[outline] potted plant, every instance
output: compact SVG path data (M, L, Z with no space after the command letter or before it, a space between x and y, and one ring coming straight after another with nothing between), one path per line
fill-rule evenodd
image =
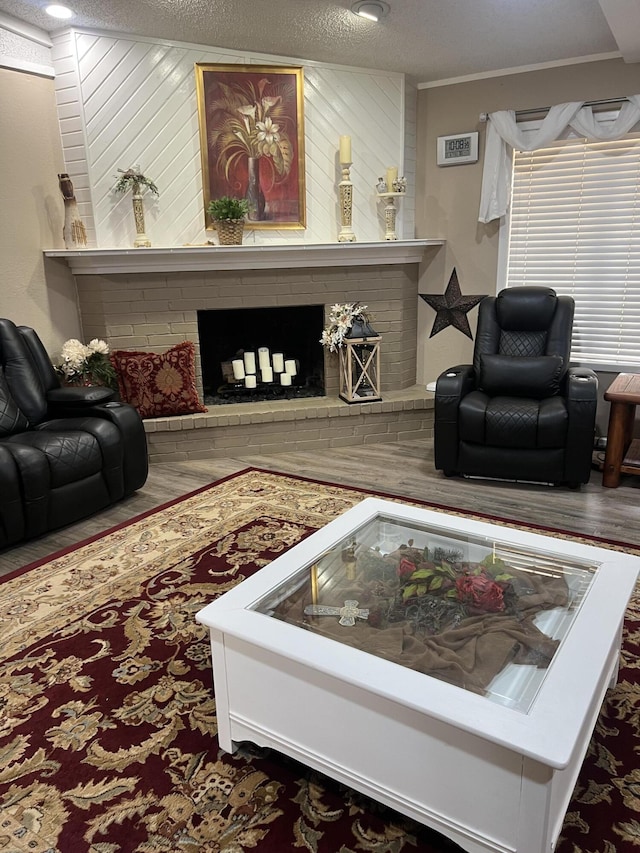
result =
M208 207L208 212L218 233L220 244L227 245L241 244L245 219L248 209L247 200L226 196L217 199L211 200Z

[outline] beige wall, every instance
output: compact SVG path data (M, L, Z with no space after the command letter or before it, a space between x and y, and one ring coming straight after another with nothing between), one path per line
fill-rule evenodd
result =
M542 107L566 101L612 98L640 93L640 64L627 65L621 60L607 60L494 78L418 91L418 139L416 237L445 237L447 244L421 271L419 293L443 293L452 270L456 267L463 295L492 294L496 289L498 249L498 221L487 225L477 222L480 194L486 125L479 122L479 113L504 109L520 109ZM419 300L418 335L418 382L431 382L450 365L468 362L472 357L473 342L451 326L429 340L435 313L423 300ZM475 130L480 131L480 156L479 163L442 168L436 165L436 140L438 136ZM477 313L477 307L468 313L471 329L475 333Z
M0 160L0 256L2 260L2 282L0 288L0 317L6 317L21 325L34 326L49 351L54 356L68 337L81 337L75 285L67 265L48 260L46 268L42 248L64 248L62 237L64 208L56 174L64 170L53 83L52 79L0 68L1 155Z
M420 293L442 293L455 265L464 294L495 293L498 245L498 224L483 225L477 222L485 128L478 120L479 113L507 108L522 109L570 100L607 98L640 92L640 64L626 65L617 59L506 76L418 91L418 156L416 186L416 237L441 237L447 240L446 248L429 253L420 274ZM62 247L63 206L56 175L64 169L52 79L0 68L0 111L2 129L0 167L0 244L4 273L0 290L0 315L36 328L52 355L68 337L81 337L75 284L65 263L43 260L43 247ZM429 340L434 313L423 300L418 300L418 382L428 382L452 364L470 360L473 342L451 327ZM480 133L480 161L476 164L439 168L435 164L436 136L479 129ZM470 327L475 330L476 308L469 313Z

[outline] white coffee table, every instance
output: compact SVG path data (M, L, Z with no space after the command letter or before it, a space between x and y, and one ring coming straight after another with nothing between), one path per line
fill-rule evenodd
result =
M242 740L278 750L448 836L470 853L547 853L554 848L606 690L616 679L624 611L637 578L640 560L626 554L375 499L366 499L200 611L196 618L210 630L220 746L231 753ZM544 575L566 584L567 604L537 614L536 625L560 641L547 668L510 663L490 682L484 696L347 644L357 636L348 632L372 633L368 620L356 615L353 627L337 627L340 615L303 615L304 595L314 605L339 601L344 586L366 582L366 589L387 590L384 607L391 613L388 585L377 561L410 539L411 547L460 551L453 564L468 574L481 573L497 557L514 569L504 588L532 594L526 586ZM371 578L352 564L353 552L375 566Z

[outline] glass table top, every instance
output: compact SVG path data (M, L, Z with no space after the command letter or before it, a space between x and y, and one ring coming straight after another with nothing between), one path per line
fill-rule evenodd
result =
M544 551L532 551L495 539L469 535L379 514L309 562L249 608L254 611L466 689L527 714L562 641L570 629L599 564L576 560Z

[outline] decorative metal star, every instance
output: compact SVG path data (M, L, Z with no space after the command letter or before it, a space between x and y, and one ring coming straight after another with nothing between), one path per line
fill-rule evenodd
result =
M454 267L444 295L428 294L419 294L424 301L437 312L430 335L431 338L447 327L452 326L473 340L473 337L466 314L487 296L487 294L476 296L462 296L456 271Z

